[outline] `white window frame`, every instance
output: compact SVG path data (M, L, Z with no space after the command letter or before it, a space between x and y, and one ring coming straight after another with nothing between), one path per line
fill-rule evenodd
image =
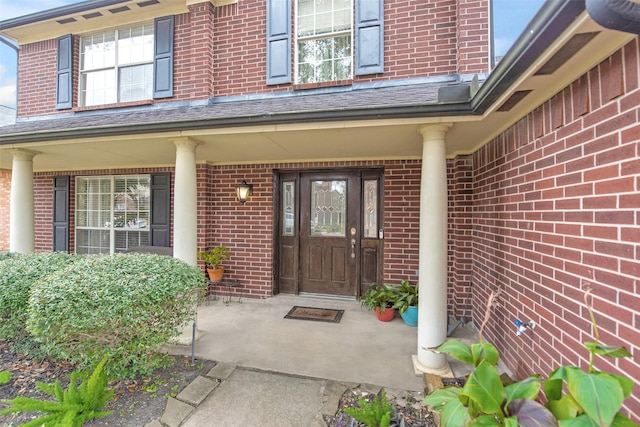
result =
M125 102L132 102L152 99L153 95L153 73L154 59L153 44L151 48L150 56L145 60L122 63L118 56L119 33L142 27L145 35L151 35L155 42L154 21L137 24L89 33L81 36L80 47L79 75L80 73L78 92L79 100L78 105L85 107ZM85 65L85 56L83 50L84 40L87 38L106 34L113 33L114 37L114 65L98 67L87 69ZM113 70L115 77L115 82L113 102L93 102L87 103L87 98L86 79L90 73ZM121 98L121 71L128 68L139 67L142 66L151 66L150 80L145 85L145 96L124 101Z
M295 22L294 29L295 50L294 54L295 72L295 80L296 84L312 83L320 83L337 80L338 79L324 80L315 80L311 82L301 82L299 68L300 64L299 59L299 41L319 40L335 38L343 36L350 36L351 49L350 50L351 56L350 58L351 62L350 66L351 70L349 79L352 79L354 74L354 20L354 0L350 0L350 29L348 30L326 33L320 35L302 36L304 37L299 36L298 22L299 20L299 0L296 0L294 18ZM333 2L333 0L324 0L329 1Z
M75 253L87 254L124 252L129 249L128 242L125 247L116 247L116 232L131 232L146 233L146 236L138 236L141 238L146 237L144 246L148 245L150 240L151 200L151 174L136 174L134 175L107 175L77 176L75 180L76 195L75 199L74 249ZM116 193L116 180L145 180L148 187L148 210L142 210L148 213L148 218L142 218L146 221L130 221L125 217L124 227L117 224ZM109 193L98 191L98 195L107 196L111 206L105 207L99 205L103 202L99 202L97 208L91 209L86 202L85 209L78 209L83 206L79 199L83 196L95 195L95 192L80 192L80 180L96 181L109 180L110 189ZM79 233L85 230L89 233L94 232L103 233L108 232L108 249L106 244L91 245L90 241L87 245L79 245ZM87 222L81 225L80 211L92 212L98 212L100 225L91 225ZM104 217L108 210L108 217Z

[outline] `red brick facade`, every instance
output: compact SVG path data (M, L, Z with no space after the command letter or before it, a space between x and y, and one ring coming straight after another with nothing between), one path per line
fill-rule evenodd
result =
M593 303L601 340L608 345L623 345L636 357L611 363L608 358L596 358L595 369L617 371L630 378L640 378L640 295L640 130L639 45L638 38L525 117L497 138L474 153L471 159L474 177L473 190L472 312L475 319L481 318L489 292L502 290L502 302L491 319L485 338L498 345L504 359L516 376L522 377L533 372L548 373L561 364L588 366L588 353L581 343L593 340L593 333L583 298L586 286L593 288ZM524 321L534 320L539 326L517 338L513 321L516 317ZM640 395L637 390L627 403L632 413L640 414ZM452 224L454 236L465 235L456 224ZM464 210L455 204L451 217ZM461 252L466 246L458 244L453 251ZM460 263L469 259L455 256L455 262Z
M176 15L174 30L174 96L141 103L154 103L189 100L204 100L214 97L233 96L299 89L294 83L271 86L266 86L266 9L264 0L244 0L237 3L216 8L207 2L190 5L188 13ZM407 2L403 0L386 0L384 8L385 19L384 30L384 73L354 77L352 81L325 83L309 87L447 75L458 73L466 74L487 72L489 51L488 0L445 0L437 2ZM19 78L18 118L69 112L69 110L55 110L56 64L56 40L48 40L21 46L19 58ZM73 86L73 109L87 109L78 105L79 53L79 35L74 35ZM117 105L91 106L89 109L113 108ZM291 22L294 28L295 12Z
M506 364L518 379L535 372L545 375L560 365L589 363L582 343L594 339L583 297L585 288L592 287L594 311L603 343L626 346L635 358L614 361L597 357L595 367L640 379L640 189L640 46L637 38L525 116L476 152L447 160L448 198L448 315L480 320L490 291L501 291L501 301L485 331L485 339L497 345ZM248 297L265 298L273 294L273 265L274 170L374 166L384 168L384 282L395 283L407 278L415 282L418 266L421 160L367 161L197 166L198 222L198 249L224 243L231 248L232 258L226 263L228 278L242 282L237 291ZM188 14L176 16L174 97L161 102L295 90L295 85L265 86L265 0L245 0L215 9L208 3L192 5ZM440 2L385 0L385 73L354 78L354 83L489 71L488 0L444 0ZM55 42L51 40L20 47L19 117L55 114ZM52 176L71 175L71 225L74 221L75 177L81 175L173 172L173 168L38 172L34 176L36 250L49 250L52 246ZM255 185L251 202L241 206L236 200L234 188L242 179ZM636 420L640 419L640 392L636 389L625 408ZM536 329L517 337L514 318L538 323ZM0 210L0 234L8 237L8 208ZM0 172L0 188L8 188L8 174ZM70 247L75 247L72 225Z

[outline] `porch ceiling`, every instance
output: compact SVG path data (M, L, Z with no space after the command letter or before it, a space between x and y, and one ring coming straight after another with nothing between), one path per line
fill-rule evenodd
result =
M286 125L234 128L234 129L173 132L104 138L87 138L75 140L51 141L28 144L17 144L15 148L28 149L39 153L34 158L34 171L42 171L171 166L175 163L175 146L172 141L177 138L188 137L200 143L196 151L196 160L200 163L224 164L369 159L401 159L420 158L422 149L421 138L418 129L423 122L405 120L397 123L367 123L367 127L360 123L326 123L307 127ZM0 168L10 169L12 161L10 150L0 150Z

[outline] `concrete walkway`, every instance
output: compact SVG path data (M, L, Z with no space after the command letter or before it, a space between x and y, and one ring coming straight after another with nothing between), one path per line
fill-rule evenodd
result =
M175 399L170 399L162 418L149 426L170 426L325 426L322 414L335 414L340 396L350 387L364 385L376 392L383 388L391 395L402 397L403 393L423 391L422 376L414 372L412 358L417 348L417 328L406 326L399 317L390 322L379 322L373 313L361 309L358 302L288 296L278 296L265 300L235 299L227 306L219 299L201 307L198 314L198 329L205 333L196 343L195 354L197 358L219 362L206 377L200 377ZM288 319L283 318L293 305L345 310L340 324ZM167 351L173 354L191 355L191 346L167 346ZM474 335L475 329L461 328L461 333Z

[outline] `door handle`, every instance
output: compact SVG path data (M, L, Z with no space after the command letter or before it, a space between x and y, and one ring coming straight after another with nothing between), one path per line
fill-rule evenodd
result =
M355 252L356 240L357 239L353 238L351 240L351 258L355 258Z

